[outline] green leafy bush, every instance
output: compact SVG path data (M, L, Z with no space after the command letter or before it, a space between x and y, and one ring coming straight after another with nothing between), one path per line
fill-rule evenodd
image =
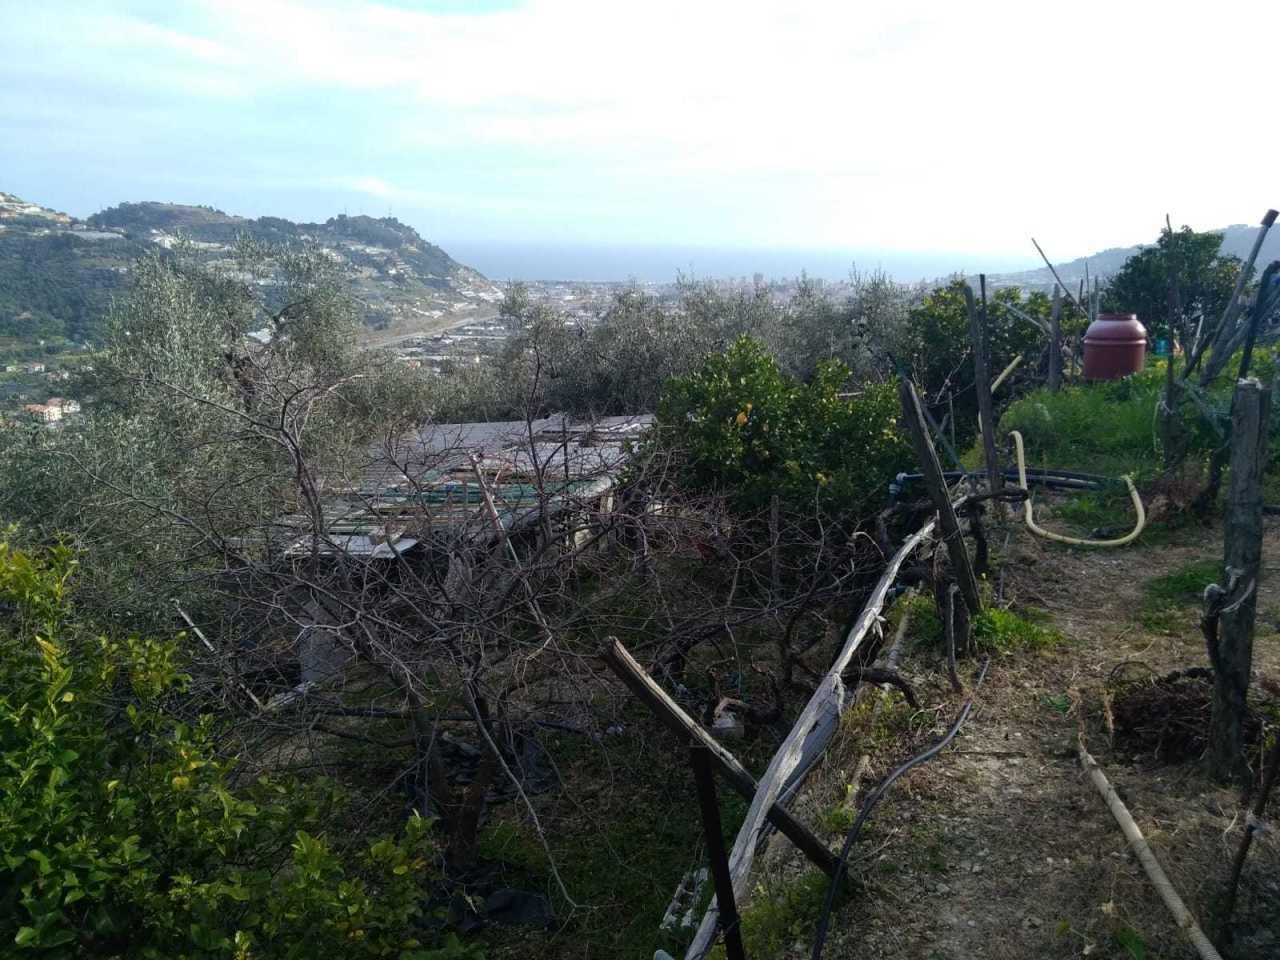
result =
M737 508L749 511L767 506L774 494L798 510L811 510L816 499L827 512L857 517L881 502L888 479L911 463L909 448L897 428L898 402L892 384L864 385L853 396L843 393L850 371L839 360L820 364L812 380L805 384L785 374L760 342L743 336L721 354L710 355L696 373L668 381L658 408L659 438L683 456L683 481L686 490L726 493Z
M434 860L428 822L412 818L400 838L353 842L328 827L343 812L333 787L290 782L235 783L232 763L217 754L218 730L210 717L177 718L187 681L175 641L105 637L76 620L66 595L75 564L67 548L25 553L0 541L0 670L6 681L0 704L0 940L0 951L52 958L95 957L186 958L398 957L407 960L463 955L459 946L428 951L416 929Z

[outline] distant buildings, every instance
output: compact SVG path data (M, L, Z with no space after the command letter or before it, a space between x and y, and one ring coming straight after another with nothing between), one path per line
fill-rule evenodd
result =
M31 418L45 424L52 424L62 420L63 412L60 406L51 406L47 404L30 403L22 406L22 412Z
M62 421L66 416L79 413L81 408L77 400L58 397L53 397L42 403L28 403L23 405L21 409L24 415L45 425L55 425Z

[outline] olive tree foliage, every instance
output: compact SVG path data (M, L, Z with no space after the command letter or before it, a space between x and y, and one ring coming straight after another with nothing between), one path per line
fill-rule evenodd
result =
M198 573L217 569L226 543L235 538L259 538L283 509L319 511L327 476L358 455L379 433L422 418L427 410L427 393L403 368L380 367L374 356L356 351L357 316L336 265L322 252L273 250L243 245L236 268L210 272L182 257L151 255L135 265L129 294L111 309L105 346L80 388L87 400L84 415L57 432L11 423L0 446L0 512L45 535L70 534L92 557L82 584L82 598L145 626L167 624L172 612L167 600L175 581L198 582Z
M791 545L771 564L754 543L736 540L722 500L712 492L677 515L601 493L596 474L566 488L534 424L502 470L520 469L521 504L497 503L497 509L526 520L498 531L470 476L464 442L424 444L416 430L436 402L412 373L354 349L355 318L336 269L322 254L247 250L237 269L210 273L164 257L139 264L130 294L113 315L109 341L85 388L94 398L81 421L58 431L11 426L0 447L4 513L42 536L69 535L82 555L81 608L136 628L175 626L171 597L202 627L207 644L189 636L185 651L219 709L237 717L223 745L251 766L327 766L333 743L352 738L375 746L388 771L368 784L370 795L407 787L414 809L442 819L449 863L463 868L473 860L481 811L491 794L514 799L540 832L524 758L543 723L599 731L615 718L616 702L597 696L595 652L603 635L622 636L637 653L677 671L700 646L745 633L772 640L793 634L799 618L847 593L855 575L847 565L825 563L845 542L803 516L805 501L773 523L774 537ZM503 378L478 400L526 416L616 389L636 390L620 403L646 402L670 372L697 360L740 326L762 327L776 315L761 296L737 299L712 331L639 295L616 303L618 323L583 334L554 313L512 296L503 310L521 332L502 361ZM352 549L343 519L376 511L418 548L410 557L388 548L380 558ZM637 490L661 489L672 457L657 449L640 451L630 466ZM625 358L650 349L628 384L603 379L609 357ZM444 745L446 735L465 738L476 760L466 782ZM711 291L694 289L689 307L718 317ZM390 480L401 487L398 500L382 495ZM437 483L462 469L467 483Z
M722 352L744 335L764 345L786 373L808 381L826 360L844 363L858 381L883 379L890 371L887 353L904 335L909 308L920 296L918 289L896 283L882 273L854 274L849 295L835 299L816 281L802 277L793 296L783 301L769 285L758 283L747 289L726 290L708 281L681 280L675 298L663 299L634 285L618 292L606 310L589 325L573 320L551 305L535 302L521 285L511 287L499 313L512 335L497 358L481 363L458 362L447 373L437 411L443 420L515 419L564 411L585 417L655 411L666 381L691 374L707 355Z

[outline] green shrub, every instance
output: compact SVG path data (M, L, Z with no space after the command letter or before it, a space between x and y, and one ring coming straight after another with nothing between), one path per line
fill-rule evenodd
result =
M0 671L6 679L0 709L0 942L45 958L100 957L178 958L391 957L414 960L446 955L427 950L415 928L434 860L427 821L410 819L401 838L361 842L328 827L342 812L335 790L322 784L262 780L242 786L233 783L232 763L217 754L218 728L209 716L177 719L187 681L175 641L105 637L75 619L66 595L74 564L70 551L22 552L0 541Z
M766 508L774 494L799 511L811 511L816 499L828 513L857 517L883 502L887 481L911 462L909 447L897 428L898 402L892 384L862 385L855 397L843 393L850 371L839 361L822 363L811 381L805 384L785 374L760 342L744 336L733 343L725 353L710 355L696 373L667 381L658 410L659 440L682 455L684 488L689 491L722 492L742 511Z

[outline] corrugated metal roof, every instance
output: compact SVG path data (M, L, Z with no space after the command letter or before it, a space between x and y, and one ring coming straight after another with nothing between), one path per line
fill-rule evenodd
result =
M429 425L413 433L373 447L364 470L344 488L337 488L325 506L328 539L325 551L376 559L389 559L433 533L487 537L493 532L473 463L475 457L504 528L512 530L537 517L543 509L556 512L568 501L595 499L610 490L628 455L626 445L653 421L650 415L579 421L556 417L539 420ZM300 515L282 519L286 527L305 530L310 520ZM310 538L298 538L289 550L310 551Z

